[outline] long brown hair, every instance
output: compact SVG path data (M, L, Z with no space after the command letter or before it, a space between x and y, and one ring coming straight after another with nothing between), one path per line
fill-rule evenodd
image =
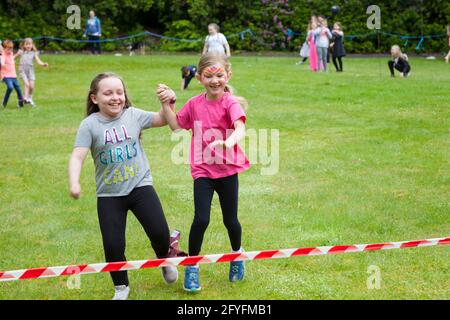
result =
M216 64L220 64L224 67L227 74L231 74L231 64L226 56L222 54L213 54L209 53L202 56L200 59L198 66L198 75L201 75L205 69L212 66ZM234 96L234 91L232 87L228 83L225 86L225 92L228 92L235 97L241 106L244 110L248 108L248 102L244 97Z
M87 96L87 101L86 116L88 116L92 114L100 111L98 105L93 102L91 98L91 95L96 95L98 92L99 83L103 80L107 78L113 77L119 79L122 83L124 89L125 101L124 110L132 106L131 102L129 99L127 94L125 85L121 77L111 72L106 72L104 73L98 74L92 81L90 87L89 92Z

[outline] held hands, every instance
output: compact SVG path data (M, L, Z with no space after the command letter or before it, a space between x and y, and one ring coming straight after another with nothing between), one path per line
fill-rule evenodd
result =
M158 97L163 106L168 105L172 107L176 99L176 97L175 92L166 85L164 84L159 84L156 91Z
M163 84L159 84L156 92L160 101L163 103L166 103L176 99L176 96L173 90L170 89L167 85Z
M70 196L74 199L76 200L79 199L81 192L81 187L79 183L75 183L70 186Z

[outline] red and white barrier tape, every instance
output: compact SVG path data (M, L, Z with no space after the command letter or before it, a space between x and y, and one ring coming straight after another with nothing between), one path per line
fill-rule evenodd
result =
M371 251L433 246L450 244L450 237L409 241L370 244L345 245L335 246L327 246L300 248L277 250L268 250L238 253L216 254L200 256L195 256L145 260L122 262L103 263L41 268L0 272L0 282L40 278L45 278L63 276L78 274L90 274L104 272L131 270L150 268L155 268L165 266L182 266L198 264L206 264L226 262L265 259L286 258L298 256L308 256Z

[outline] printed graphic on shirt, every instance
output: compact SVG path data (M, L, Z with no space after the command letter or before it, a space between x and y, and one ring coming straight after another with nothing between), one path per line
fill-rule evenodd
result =
M119 184L127 181L138 176L139 170L139 165L132 163L131 165L129 161L139 156L139 150L136 141L129 135L125 125L121 125L120 129L113 127L110 129L104 129L103 142L104 148L102 148L98 155L99 159L101 165L106 166L103 176L103 180L106 185ZM109 166L115 168L112 170L107 168Z

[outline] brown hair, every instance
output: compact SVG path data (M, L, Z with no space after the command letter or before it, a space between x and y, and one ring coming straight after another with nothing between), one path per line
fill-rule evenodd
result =
M201 75L205 69L212 66L216 64L221 64L224 68L227 74L231 75L231 64L226 56L222 54L206 54L201 57L198 66L198 70L196 74ZM234 96L234 91L232 87L227 83L225 87L225 92L228 92L235 97L244 109L248 109L248 102L244 97Z
M188 66L183 66L181 69L182 74L183 76L187 76L190 72L190 70Z
M37 49L34 43L32 38L26 38L21 42L20 47L23 51L25 45L27 42L31 42L32 46L32 51L37 51Z
M13 48L14 46L14 45L13 41L12 41L8 39L6 41L5 39L2 43L3 48Z
M92 80L87 98L87 101L86 116L88 116L92 114L100 111L98 105L93 102L91 98L91 95L96 95L98 92L99 83L103 80L107 78L113 77L119 79L122 83L124 90L125 100L125 104L124 109L131 107L131 102L129 99L127 94L125 85L122 79L117 75L111 72L107 72L99 74Z

